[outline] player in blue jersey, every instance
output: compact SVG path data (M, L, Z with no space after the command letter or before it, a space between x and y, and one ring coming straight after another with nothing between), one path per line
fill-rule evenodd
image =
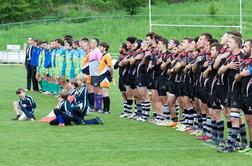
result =
M35 119L34 113L36 106L36 104L34 100L31 96L26 95L25 90L21 88L18 88L16 91L17 96L18 94L19 100L14 102L13 103L13 107L16 114L16 117L13 119L11 120L30 120L34 121Z

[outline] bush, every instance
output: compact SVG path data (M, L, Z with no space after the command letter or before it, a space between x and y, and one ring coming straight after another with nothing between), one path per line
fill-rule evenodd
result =
M216 6L215 2L213 1L212 0L209 6L208 11L211 16L213 16L217 13L218 9Z

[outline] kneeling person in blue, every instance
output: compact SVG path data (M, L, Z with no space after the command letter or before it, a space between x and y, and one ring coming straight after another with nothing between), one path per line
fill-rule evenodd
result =
M25 90L21 88L18 88L16 91L17 96L18 94L19 100L14 102L13 103L13 107L16 114L16 118L12 119L15 120L30 120L34 121L35 119L34 112L36 107L36 103L35 102L31 96L26 95Z
M73 118L73 122L78 125L81 124L89 125L94 124L103 124L103 122L101 118L97 117L93 119L87 120L84 119L88 109L88 102L87 91L87 87L85 83L87 78L87 76L83 74L79 74L76 78L76 82L73 84L76 86L77 92L75 96L74 104L73 104L72 108Z
M56 125L61 126L70 125L73 117L71 104L70 103L67 99L68 95L68 91L65 89L64 89L61 91L60 100L58 104L54 110L54 114L56 115L56 119L52 120L50 123L50 125Z

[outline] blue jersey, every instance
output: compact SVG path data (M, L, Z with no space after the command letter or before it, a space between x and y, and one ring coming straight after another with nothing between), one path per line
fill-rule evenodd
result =
M62 101L61 101L59 109L62 113L64 113L70 117L73 117L72 112L72 110L70 102L68 100L64 100Z
M76 53L76 50L72 49L71 50L67 50L66 53L66 76L68 79L72 79L75 78L75 70L74 57Z
M58 76L65 76L66 70L66 51L65 47L61 47L57 49L56 52L56 59L57 67L56 65L57 71Z
M85 84L83 84L79 90L77 92L75 96L75 100L74 101L75 105L77 105L81 103L83 106L80 111L80 112L87 111L88 107L88 103L87 92L87 88Z
M52 54L50 50L49 49L45 49L45 53L44 64L44 68L50 68L52 65L51 56Z
M38 47L33 46L32 48L31 57L31 66L33 67L37 67L39 62L39 57L41 49Z
M78 48L80 49L77 49L78 55L78 57L82 59L85 58L86 54L86 53L82 48Z
M78 48L80 49L77 49L77 53L74 59L75 63L75 74L77 74L81 73L82 69L82 65L81 67L83 59L86 57L86 53L82 48Z
M51 51L51 55L52 61L53 62L52 67L56 67L56 49L52 49Z
M18 102L20 109L23 110L25 109L26 111L27 112L31 115L35 114L34 113L35 107L36 109L36 104L32 97L31 96L27 96L27 94L24 99L22 99L20 98Z

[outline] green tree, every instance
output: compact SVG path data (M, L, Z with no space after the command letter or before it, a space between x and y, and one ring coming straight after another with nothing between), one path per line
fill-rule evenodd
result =
M25 0L2 0L0 7L0 22L3 23L14 22L21 21L28 16L29 16L29 3Z
M129 15L133 15L137 14L140 7L146 5L144 4L148 2L145 0L119 0L119 4L122 8L126 9L125 10Z

